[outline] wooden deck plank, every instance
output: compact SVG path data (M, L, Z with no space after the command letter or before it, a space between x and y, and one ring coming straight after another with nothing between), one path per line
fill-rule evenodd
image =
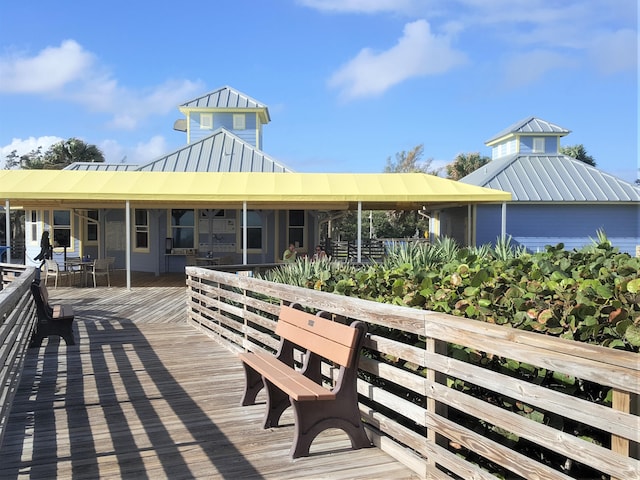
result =
M185 322L185 292L180 275L171 280L162 279L160 284L134 277L133 290L116 287L49 289L52 299L72 303L76 312L76 345L68 347L56 339L45 340L41 349L29 351L23 377L13 405L0 457L0 478L144 478L351 479L364 478L404 479L419 477L377 448L352 451L346 434L337 430L324 431L312 445L310 457L290 460L289 453L293 437L293 420L290 410L283 417L284 427L261 430L264 404L240 407L244 379L241 364L235 356Z

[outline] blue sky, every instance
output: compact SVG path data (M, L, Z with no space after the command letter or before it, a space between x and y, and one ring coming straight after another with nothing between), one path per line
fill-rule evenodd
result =
M176 106L226 84L268 105L272 121L264 129L264 151L299 172L380 172L396 153L424 144L424 156L435 168L449 163L460 153L491 154L484 142L511 124L532 115L571 130L562 145L583 144L600 169L632 182L638 177L638 16L636 0L238 0L223 2L112 1L99 3L91 2L36 0L25 2L2 2L0 9L0 168L4 166L4 157L14 149L20 154L74 136L101 148L109 162L144 162L185 144L185 134L173 130L173 122L181 116Z

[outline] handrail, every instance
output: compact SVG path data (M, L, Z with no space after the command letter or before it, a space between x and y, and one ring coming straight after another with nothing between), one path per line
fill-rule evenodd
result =
M22 373L26 352L36 320L35 304L29 288L36 275L36 268L10 264L0 264L3 288L0 292L0 447L2 443L10 410Z
M495 478L483 466L483 462L503 470L507 477L517 475L527 478L569 479L576 477L546 463L549 454L564 457L571 471L581 467L598 478L604 474L616 479L637 478L640 467L637 450L640 439L638 399L640 392L640 366L638 354L565 340L440 313L380 303L260 280L255 278L196 267L186 267L188 321L231 351L273 351L279 343L274 331L280 305L296 302L311 310L322 310L332 313L340 321L362 320L375 327L365 342L366 354L361 358L358 385L361 412L375 444L424 477L447 478L444 472L450 472L463 478ZM535 380L526 381L503 372L491 370L452 354L452 345L465 347L475 355L498 356L611 388L614 400L609 406L572 396ZM469 394L473 388L496 393L493 399L509 399L523 408L520 414L489 398ZM583 427L603 432L610 439L601 446L583 439L579 430ZM518 443L531 445L545 453L545 458L536 458L517 448ZM481 421L482 429L466 427L468 419ZM333 369L327 364L323 372L330 379ZM577 430L559 428L562 424L581 427ZM543 411L544 419L526 413Z

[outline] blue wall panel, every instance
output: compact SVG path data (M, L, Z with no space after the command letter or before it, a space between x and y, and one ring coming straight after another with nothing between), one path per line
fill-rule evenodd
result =
M509 204L507 208L506 232L515 240L532 251L543 250L546 245L555 245L563 242L567 249L579 248L592 244L597 237L598 230L603 230L610 241L622 251L635 256L636 245L640 245L640 206L607 204L597 205L581 205L561 204L543 205ZM477 235L476 245L493 242L500 232L500 206L478 206Z

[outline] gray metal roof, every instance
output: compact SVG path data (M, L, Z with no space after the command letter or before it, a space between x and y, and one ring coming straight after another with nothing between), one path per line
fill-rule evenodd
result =
M489 144L508 135L527 134L556 134L560 136L567 135L571 131L564 128L546 121L532 116L515 123L485 142L485 144Z
M514 155L493 161L459 180L464 183L501 190L512 193L512 201L531 202L640 202L640 188L578 160L564 155Z
M102 163L94 162L74 162L63 169L65 170L88 171L130 171L137 170L140 166L138 164L124 163L108 163L100 162Z
M181 105L181 107L192 108L238 109L260 109L265 111L266 121L270 121L268 107L249 96L228 86L225 86L218 89L191 100Z
M224 128L219 128L209 136L181 148L137 168L141 171L212 172L292 172L292 170L280 162L258 150L250 144L244 141Z

